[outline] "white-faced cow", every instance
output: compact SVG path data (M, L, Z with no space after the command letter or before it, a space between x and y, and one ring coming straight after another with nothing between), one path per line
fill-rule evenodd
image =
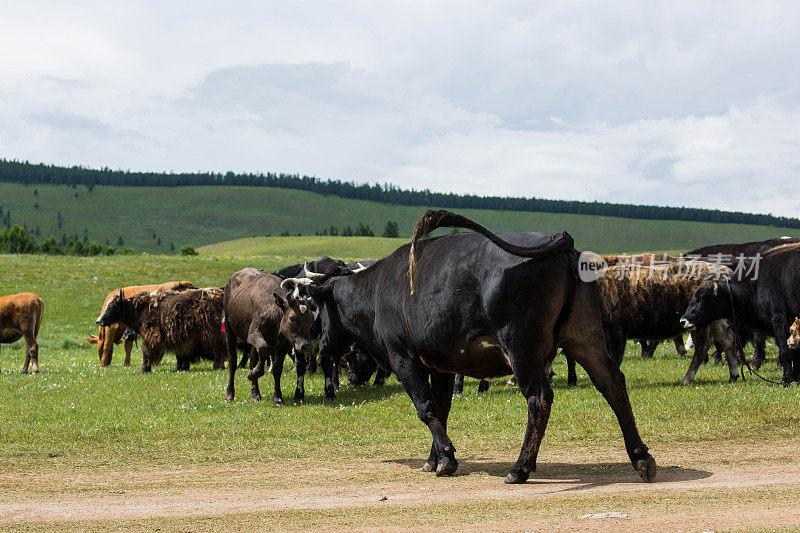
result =
M578 255L568 234L521 233L498 236L470 220L446 211L429 211L417 222L412 243L402 247L364 271L351 276L334 278L323 286L308 286L309 293L321 306L322 329L321 350L327 397L335 396L329 378L330 354L343 353L354 341L378 358L382 367L393 370L416 406L418 417L431 431L433 441L423 470L446 476L456 471L455 449L447 433L447 421L451 405L455 372L481 379L514 373L528 406L528 422L521 453L506 479L506 483L523 483L535 469L537 454L549 417L553 394L545 372L545 364L553 359L559 345L568 350L587 372L618 417L631 463L646 482L655 479L657 465L638 434L622 374L606 352L595 282L582 282L577 275ZM423 235L439 227L463 227L480 233L462 233L418 241Z
M37 338L42 320L44 307L42 299L32 293L22 293L0 297L0 345L4 343L13 343L23 337L26 344L26 354L22 372L27 374L30 366L35 374L39 371L38 348Z

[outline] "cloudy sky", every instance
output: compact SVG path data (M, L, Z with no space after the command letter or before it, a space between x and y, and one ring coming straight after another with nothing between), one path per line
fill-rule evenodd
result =
M709 207L800 217L800 59L800 5L794 2L529 2L263 2L53 2L0 2L0 156L61 164L148 170L283 171L452 192Z

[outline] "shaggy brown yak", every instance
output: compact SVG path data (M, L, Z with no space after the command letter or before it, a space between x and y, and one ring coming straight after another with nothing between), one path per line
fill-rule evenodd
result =
M89 343L97 345L98 355L101 367L111 365L114 344L120 344L127 328L124 323L118 322L105 326L99 326L98 336L85 337ZM145 292L150 292L160 289L180 290L195 287L190 281L172 281L167 283L126 287L110 292L105 299L100 312L104 311L109 301L121 290L129 297ZM129 366L131 362L131 353L134 341L132 338L125 340L125 365Z
M121 321L142 336L142 372L151 372L151 365L159 365L166 350L175 353L177 359L176 370L187 370L190 364L202 358L214 361L214 368L223 368L226 354L225 342L221 331L223 291L217 288L204 289L190 289L182 291L164 290L142 293L128 298L122 289L110 301L96 322L101 326Z
M27 349L25 361L22 372L28 373L30 364L34 373L39 372L38 357L38 344L36 339L42 321L43 311L43 302L38 296L32 293L22 293L18 294L0 297L0 343L12 343L24 337Z

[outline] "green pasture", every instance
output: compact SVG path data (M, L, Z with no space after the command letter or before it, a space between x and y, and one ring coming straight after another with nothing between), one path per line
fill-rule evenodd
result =
M51 234L60 239L61 233L83 239L85 229L89 240L117 246L119 236L133 250L164 254L170 253L170 244L174 244L176 251L186 244L202 246L240 238L274 236L283 233L311 235L334 224L340 231L347 225L354 227L360 222L368 224L377 236L381 235L387 220L397 221L401 237L409 238L414 224L426 208L421 206L399 206L288 189L226 186L204 187L121 187L99 186L90 191L85 186L31 185L0 183L0 207L12 213L12 222L40 232L39 241ZM800 237L800 230L750 225L628 219L585 215L461 209L454 210L499 232L541 231L548 232L570 231L578 248L602 253L686 250L713 243L753 241L785 235ZM62 217L60 229L58 218L59 211Z
M32 469L118 469L149 465L183 465L225 462L235 464L271 459L308 460L322 466L346 459L360 459L365 463L393 460L424 462L430 445L430 434L417 418L411 402L393 377L383 388L364 387L356 389L343 384L336 401L324 401L320 375L308 378L305 403L293 404L294 377L287 363L283 388L287 406L276 408L268 401L256 403L249 400L249 384L243 371L237 374L236 402L223 401L227 373L202 364L182 373L173 372L174 357L169 356L149 375L138 374L139 350L134 350L133 367L123 367L120 347L110 368L98 368L96 350L82 339L97 330L93 323L106 293L119 286L186 278L201 286L223 286L231 272L250 264L270 269L284 264L265 257L258 261L219 257L186 258L155 256L85 258L0 255L0 295L32 290L45 300L44 320L39 338L41 374L20 375L25 344L3 345L0 357L0 468L4 473ZM658 444L702 441L713 447L716 440L737 439L764 441L797 434L800 387L780 388L750 378L746 383L727 384L727 369L711 364L700 369L695 386L678 386L689 361L676 356L670 342L662 344L653 360L638 359L638 347L630 342L623 367L639 429L658 460ZM465 394L454 401L449 429L460 458L497 457L512 463L518 452L525 423L525 403L518 392L496 379L487 395L476 394L476 381L467 379ZM626 460L621 435L613 413L579 368L579 387L567 388L563 358L556 363L555 402L543 448L586 447L618 450L620 462ZM777 378L774 346L762 371L770 378ZM262 377L262 393L271 390L271 376ZM280 257L291 257L298 252L287 250Z

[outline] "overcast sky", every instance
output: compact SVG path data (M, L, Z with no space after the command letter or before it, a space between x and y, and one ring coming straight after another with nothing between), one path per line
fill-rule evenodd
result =
M0 156L61 164L149 170L281 171L450 192L707 207L800 216L800 30L800 5L795 2L496 2L284 2L53 2L0 0Z

